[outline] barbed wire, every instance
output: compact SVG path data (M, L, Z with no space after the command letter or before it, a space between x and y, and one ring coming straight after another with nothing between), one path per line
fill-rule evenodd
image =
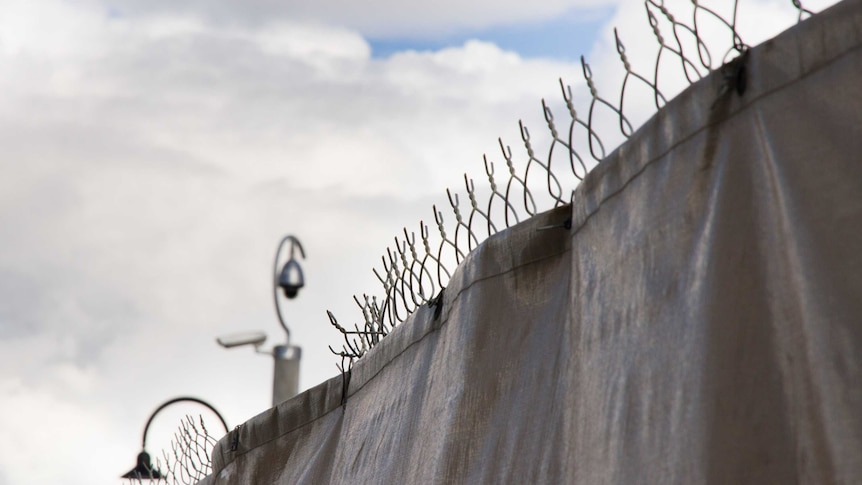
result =
M462 206L459 193L446 188L452 219L433 205L434 235L423 219L418 222L418 234L405 228L381 258L382 265L371 269L382 287L382 296L365 294L353 298L363 318L348 328L340 325L333 313L327 312L331 325L343 335L342 349L329 349L342 360L337 366L342 373L348 373L350 366L423 305L440 306L442 293L455 267L486 238L544 210L569 204L576 185L608 155L611 146L615 147L634 134L636 124L630 120L634 111L626 101L634 94L636 84L647 91L654 107L650 116L663 107L675 93L674 82L682 82L681 89L698 81L721 66L725 84L717 99L734 90L740 93L745 89L744 62L749 47L737 30L738 0L733 1L726 16L696 0L690 0L687 22L680 21L662 0L644 0L645 13L657 50L649 72L638 72L633 68L620 33L614 28L614 43L622 73L617 104L599 94L591 67L584 57L580 58L582 76L587 92L585 109L579 111L571 84L559 80L567 120L557 120L548 102L541 100L541 108L549 135L545 158L540 158L528 127L519 119L519 128L524 151L518 161L510 146L498 139L506 173L498 173L492 160L483 155L487 186L478 192L474 180L464 174L464 189L470 207ZM814 14L798 0L791 0L791 5L798 11L797 22ZM722 41L711 41L704 32L724 31ZM677 65L677 79L667 79L667 70ZM487 204L479 204L480 192ZM601 123L609 116L613 123Z

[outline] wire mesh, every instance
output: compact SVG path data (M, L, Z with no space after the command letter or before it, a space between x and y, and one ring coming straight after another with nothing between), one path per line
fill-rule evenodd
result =
M157 457L153 466L152 478L143 478L127 479L124 483L136 484L153 483L180 484L187 485L197 483L208 475L212 470L212 452L219 438L212 435L207 428L202 416L195 419L190 416L186 415L175 432L171 441L169 449L162 450L161 457Z
M418 232L405 228L386 249L379 265L372 270L382 288L379 294L354 296L362 320L349 326L342 326L332 312L327 312L331 324L342 335L344 342L340 349L329 348L341 361L337 366L342 373L423 305L440 306L442 293L454 269L485 239L539 212L570 203L575 187L616 147L634 134L635 129L664 106L679 91L703 78L713 70L720 69L724 82L715 101L733 92L741 93L745 90L744 64L749 47L738 31L738 2L710 2L716 6L707 6L697 0L676 3L674 12L661 0L647 0L643 3L646 17L656 49L652 61L639 71L633 67L620 32L614 28L614 43L621 73L618 99L600 96L592 68L582 55L580 62L584 92L574 91L571 84L559 79L564 115L558 119L546 99L540 101L546 127L546 147L540 151L527 126L519 120L522 151L516 154L502 139L498 139L502 156L497 165L487 155L483 156L487 185L478 189L474 180L465 174L463 192L446 189L451 214L446 215L433 205L433 226L419 220ZM813 14L798 0L791 0L788 7L796 10L798 22ZM634 102L648 98L652 106L646 112Z

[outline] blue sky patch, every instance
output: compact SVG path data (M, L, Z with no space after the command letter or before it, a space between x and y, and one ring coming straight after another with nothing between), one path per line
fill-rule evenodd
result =
M368 38L373 58L386 58L397 52L409 50L424 51L434 51L450 47L460 47L468 40L476 39L493 43L505 50L516 52L524 58L548 58L571 61L579 59L580 55L588 53L602 26L610 19L614 12L612 8L597 10L573 10L556 18L543 22L527 24L512 24L484 29L458 32L453 34L434 38Z

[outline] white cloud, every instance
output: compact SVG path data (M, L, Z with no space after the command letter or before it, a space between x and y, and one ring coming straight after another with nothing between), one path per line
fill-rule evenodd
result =
M111 462L118 461L121 465L130 459L117 451L109 442L119 439L121 435L112 429L113 423L107 419L106 408L95 402L83 402L71 399L60 390L33 389L32 383L0 378L0 394L3 398L0 402L0 452L4 458L0 462L0 483L84 483L101 482L118 476L109 469Z

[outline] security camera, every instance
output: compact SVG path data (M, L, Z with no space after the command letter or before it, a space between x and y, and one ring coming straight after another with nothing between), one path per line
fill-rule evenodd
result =
M267 337L265 333L261 332L243 332L220 337L217 338L217 343L225 348L231 348L246 345L253 345L257 348L264 343Z
M284 265L277 281L278 286L282 288L285 296L290 299L297 297L298 292L304 285L304 278L302 270L298 262L291 257Z

